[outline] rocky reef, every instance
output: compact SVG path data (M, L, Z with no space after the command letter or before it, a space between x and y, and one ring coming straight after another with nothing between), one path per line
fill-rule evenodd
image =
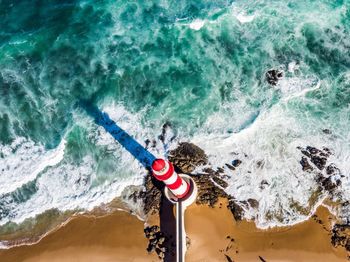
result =
M336 193L337 189L341 184L341 179L343 176L340 171L335 165L334 163L329 163L329 158L332 154L331 150L325 147L321 149L315 148L317 147L308 146L304 148L300 147L297 148L301 151L302 155L300 162L302 170L315 175L315 180L321 189L329 193L330 197L334 197Z
M330 163L329 159L332 154L331 150L325 147L321 149L310 146L304 148L298 147L302 154L300 162L302 170L315 176L315 180L321 190L328 194L331 199L337 202L341 209L350 207L348 201L343 201L342 198L337 189L341 186L342 182L341 180L344 176L339 169L334 163ZM336 247L340 246L344 248L350 253L350 220L347 218L334 224L330 233L331 235L331 244ZM329 129L326 133L330 133Z

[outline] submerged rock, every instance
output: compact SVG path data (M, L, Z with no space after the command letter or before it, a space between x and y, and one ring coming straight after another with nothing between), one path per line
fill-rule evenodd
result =
M283 77L283 71L278 70L274 69L267 71L265 75L266 79L269 84L274 86L277 85L278 81Z

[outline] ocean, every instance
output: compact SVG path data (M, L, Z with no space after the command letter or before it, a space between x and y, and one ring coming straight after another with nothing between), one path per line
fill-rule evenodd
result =
M119 125L144 146L148 139L154 146L149 150L157 156L164 156L181 141L192 142L205 150L209 157L210 167L221 167L237 158L244 159L235 173L226 168L228 185L227 192L240 202L255 198L259 203L259 208L245 208L245 218L254 220L259 228L290 225L304 221L328 196L327 192L320 192L316 201L310 202L318 188L313 175L303 171L300 164L302 154L297 147L329 148L332 153L329 159L339 170L341 183L332 199L344 203L350 200L350 1L310 0L181 1L56 0L42 1L16 0L1 0L0 6L0 235L34 227L42 216L48 214L46 220L54 219L61 214L89 211L118 197L130 195L130 186L141 186L146 170L88 115L77 103L87 100L108 114ZM272 69L278 70L283 76L276 85L268 84L265 73ZM159 139L164 124L170 125L164 139ZM309 210L306 214L295 208L295 203ZM345 207L338 216L345 217L350 213Z

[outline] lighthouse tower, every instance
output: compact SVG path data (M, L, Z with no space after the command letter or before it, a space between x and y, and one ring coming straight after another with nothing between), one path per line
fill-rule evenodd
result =
M185 197L188 193L190 190L190 183L186 181L174 171L174 167L172 163L166 160L162 159L157 159L153 162L152 167L152 169L154 177L159 180L165 183L166 186L170 191L177 199L181 199Z
M152 164L152 172L154 177L160 181L164 182L166 186L164 192L168 200L176 206L176 255L177 253L176 262L185 262L185 255L187 247L186 244L186 236L184 218L185 211L187 206L191 205L195 201L197 194L197 188L195 183L191 177L187 175L182 174L178 174L175 172L173 164L169 161L164 159L155 159Z

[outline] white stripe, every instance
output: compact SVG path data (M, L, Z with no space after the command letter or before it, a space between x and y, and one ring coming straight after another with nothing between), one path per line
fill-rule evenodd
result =
M166 185L170 185L176 182L176 181L178 177L178 175L174 172L172 176L169 178L163 181Z
M184 194L187 191L188 185L184 180L182 180L182 184L179 188L175 189L174 190L170 189L173 194L177 196L180 195Z
M158 171L153 170L154 173L159 176L165 175L168 171L169 169L169 165L168 161L164 160L165 162L165 166L162 170Z

